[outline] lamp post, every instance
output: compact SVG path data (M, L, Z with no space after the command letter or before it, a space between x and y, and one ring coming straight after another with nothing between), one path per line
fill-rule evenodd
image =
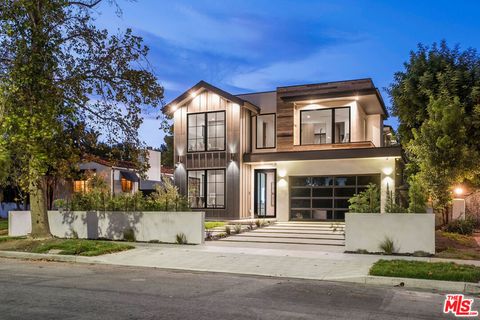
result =
M465 218L465 202L464 195L465 191L463 187L461 186L457 186L453 189L454 197L452 203L452 220L455 220L459 219L464 220Z

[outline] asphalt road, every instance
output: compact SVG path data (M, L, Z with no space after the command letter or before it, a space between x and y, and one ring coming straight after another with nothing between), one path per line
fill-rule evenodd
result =
M443 294L428 292L408 291L403 288L392 288L306 280L299 280L207 273L183 272L144 268L28 261L0 259L0 319L180 319L184 320L195 319L221 320L226 319L347 319L442 319Z

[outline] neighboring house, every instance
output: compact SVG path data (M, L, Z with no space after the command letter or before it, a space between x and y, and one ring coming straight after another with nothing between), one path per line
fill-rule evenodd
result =
M154 191L156 185L161 185L161 153L153 150L148 150L149 154L149 163L150 167L145 175L145 179L142 179L135 169L135 167L132 163L125 161L119 161L113 162L95 157L87 157L79 166L82 179L77 179L73 181L73 192L87 192L89 187L88 180L89 175L95 175L103 178L109 187L112 194L129 193L133 193L140 191L147 193Z
M370 182L380 186L382 209L385 203L387 187L394 192L401 183L402 154L400 146L384 146L390 138L384 136L384 121L388 115L381 95L370 78L326 83L280 87L273 91L234 95L201 81L164 107L165 112L172 115L174 120L175 182L181 193L187 196L192 209L205 211L208 218L240 219L258 217L276 217L279 221L296 220L343 220L349 205L348 198L365 189Z

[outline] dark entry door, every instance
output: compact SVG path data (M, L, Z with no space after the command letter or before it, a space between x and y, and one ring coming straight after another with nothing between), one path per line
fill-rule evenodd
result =
M254 197L255 209L255 216L258 217L271 218L276 217L276 169L261 169L259 170L255 170L255 177L254 181L255 185L255 193Z

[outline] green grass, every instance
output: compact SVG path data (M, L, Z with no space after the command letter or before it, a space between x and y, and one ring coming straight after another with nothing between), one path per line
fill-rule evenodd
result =
M217 227L221 227L225 226L226 223L221 221L206 221L205 224L205 229L212 229Z
M0 217L0 231L4 230L8 230L8 220L6 219L1 219Z
M12 237L6 237L0 241L0 250L15 251L38 253L47 253L51 250L59 250L58 254L67 255L95 256L122 251L134 248L133 246L127 244L110 242L111 241L82 240L74 239L47 239L40 240Z
M378 260L371 268L369 274L375 276L398 277L423 279L453 281L472 282L476 283L480 281L480 268L472 265L462 265L453 263L439 262L407 261L409 260Z

